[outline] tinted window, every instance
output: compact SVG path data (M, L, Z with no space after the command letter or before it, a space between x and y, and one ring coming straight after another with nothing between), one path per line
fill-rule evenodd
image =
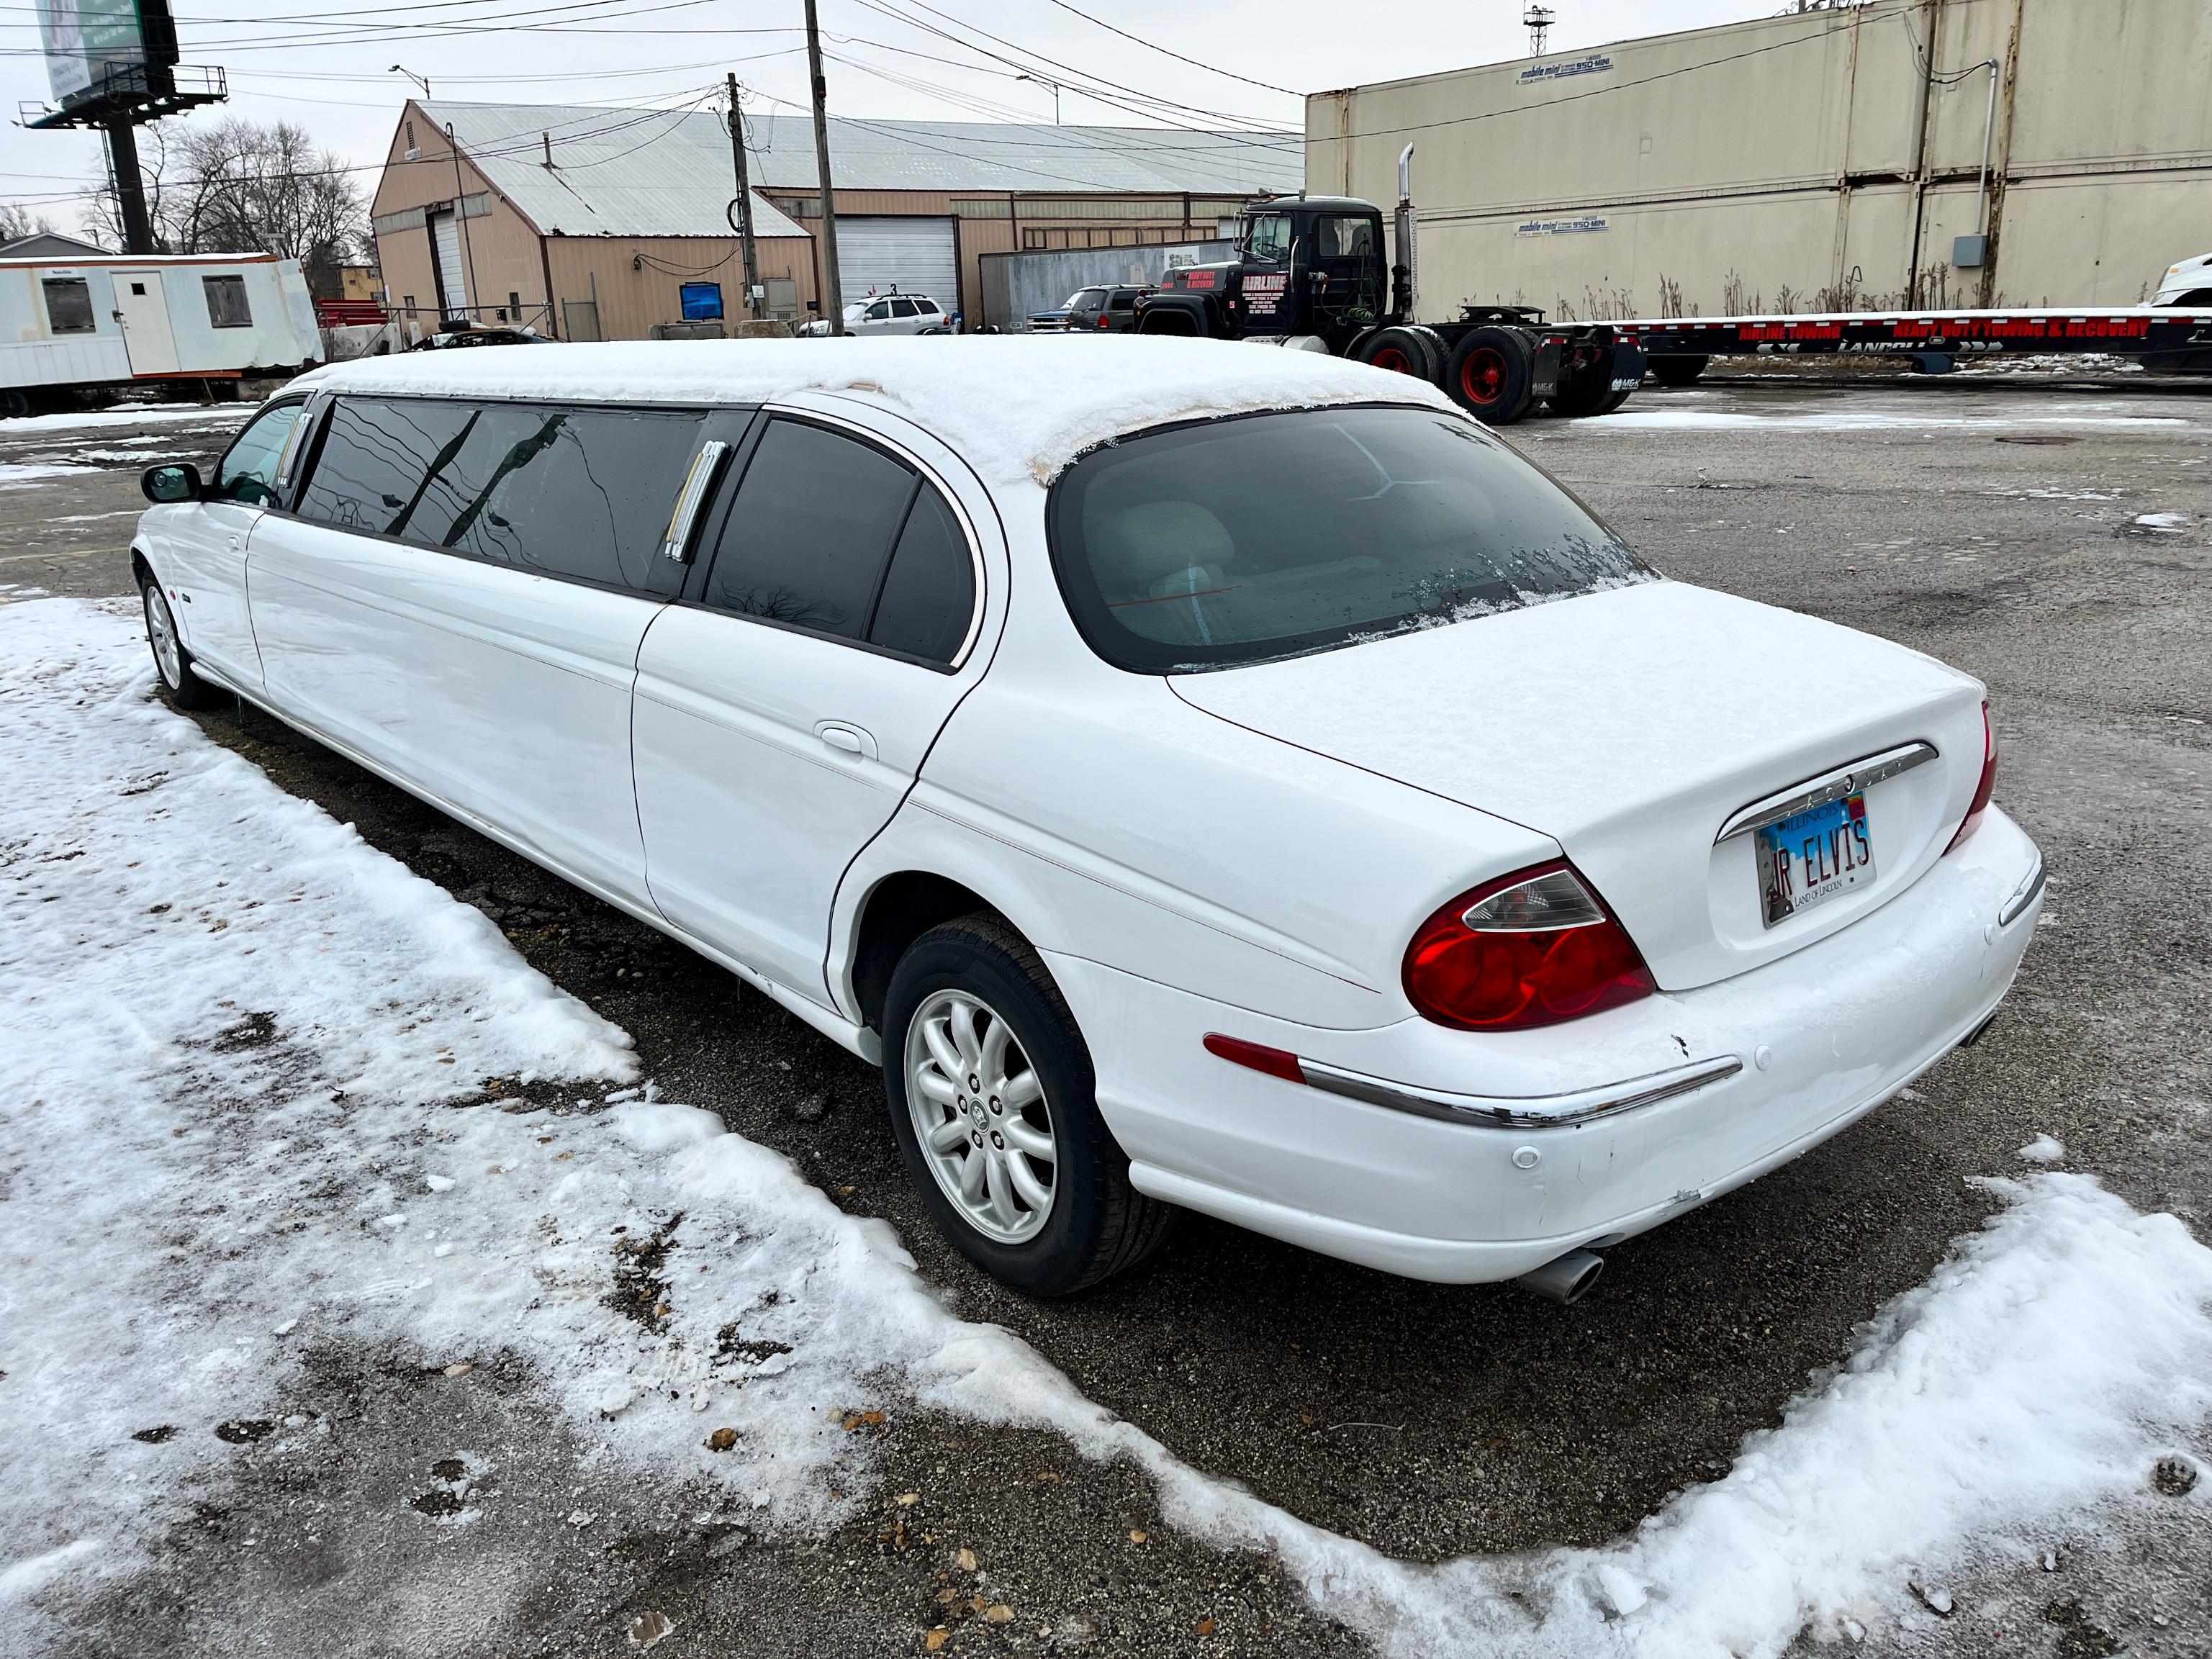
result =
M890 307L888 301L878 301L869 306L865 313L866 319L872 320L882 320L889 315Z
M318 461L297 507L300 515L343 527L396 534L411 520L425 482L461 441L473 410L459 404L427 399L393 400L341 398L331 415Z
M48 278L42 281L51 332L57 334L89 333L96 331L88 281L82 278Z
M1122 291L1113 293L1109 301L1109 308L1113 311L1127 311L1133 308L1136 296L1133 291Z
M293 403L266 410L247 426L225 453L217 465L214 494L218 497L252 505L266 505L274 502L277 471L283 450L305 408L303 404Z
M968 543L952 511L933 488L923 486L914 502L884 580L867 637L872 644L939 663L950 663L967 635L975 603L974 567Z
M1297 653L1385 632L1455 622L1547 599L1653 578L1637 556L1548 477L1461 417L1399 407L1274 413L1186 426L1122 441L1085 455L1055 484L1048 518L1055 571L1073 614L1095 650L1121 666L1153 672L1224 665Z
M390 526L392 533L524 569L647 591L672 592L680 584L681 568L658 556L676 497L693 455L701 416L620 410L583 410L492 404L469 410L459 440L442 445L413 511Z
M892 315L896 318L911 318L916 314L916 307L911 300L899 299L892 301Z
M933 316L942 314L939 307L933 300L924 298L915 301L916 310L919 314Z
M708 605L851 639L864 638L887 556L918 482L913 471L877 449L822 428L779 419L770 423L747 467L743 482L724 520L704 598Z
M210 323L216 328L248 327L252 324L244 276L236 275L203 276L202 282Z

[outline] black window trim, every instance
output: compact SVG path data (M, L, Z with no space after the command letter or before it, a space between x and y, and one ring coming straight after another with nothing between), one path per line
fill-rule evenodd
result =
M823 410L769 400L763 403L738 454L725 467L716 521L716 545L710 557L693 561L700 573L696 583L687 582L681 605L738 622L775 629L901 661L948 676L960 674L973 657L981 635L988 600L985 568L979 535L963 502L937 469L907 446L864 424ZM781 619L762 617L707 604L702 597L711 583L712 566L720 555L720 535L769 424L776 418L814 425L881 451L914 471L923 485L933 487L950 508L966 543L970 560L974 594L968 628L959 646L949 661L941 661ZM878 599L919 492L909 500L877 582Z
M204 303L209 313L209 326L215 331L255 327L250 294L245 276L241 272L204 272L201 276ZM214 297L217 290L211 285L219 282L235 282L238 285L236 290L246 314L241 321L224 322L216 319Z
M39 278L40 301L45 313L48 337L79 337L97 334L99 331L97 307L93 298L88 274L73 276L56 274ZM83 289L86 308L86 325L81 328L64 328L55 320L52 301L52 287L64 284L73 284Z
M325 397L322 406L309 416L317 424L307 441L313 447L297 462L285 505L263 509L282 512L302 524L339 534L373 539L427 554L452 557L537 579L558 581L659 605L682 603L682 594L653 592L623 582L609 582L563 572L527 569L465 550L428 544L404 536L307 517L295 509L319 465L332 414L340 400L349 398L386 401L678 415L695 414L702 417L689 455L696 459L699 445L710 436L721 435L736 448L740 437L749 438L756 408L752 405L682 401L584 399L508 395L387 392L375 388L318 387L307 395ZM732 431L719 435L712 429L716 415L730 416L738 422ZM685 567L684 590L688 593L694 562ZM660 559L657 538L653 557Z

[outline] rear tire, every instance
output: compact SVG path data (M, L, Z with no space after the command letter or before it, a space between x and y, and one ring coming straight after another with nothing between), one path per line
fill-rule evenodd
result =
M1411 326L1394 325L1375 331L1359 342L1353 351L1358 362L1393 372L1404 374L1432 385L1438 383L1443 368L1433 338L1426 331Z
M1443 380L1444 388L1460 405L1486 424L1500 426L1516 423L1526 415L1533 400L1534 353L1528 335L1520 330L1494 325L1474 329L1463 337L1452 349Z
M981 912L938 926L915 940L893 971L884 1008L884 1073L892 1127L908 1170L939 1231L970 1261L1009 1286L1040 1298L1069 1296L1138 1262L1164 1238L1175 1211L1137 1192L1128 1182L1128 1162L1097 1110L1092 1060L1072 1013L1033 948L1000 919Z
M1701 377L1710 361L1707 355L1665 355L1650 356L1650 373L1662 386L1683 386L1692 385Z
M158 582L149 577L141 582L142 601L150 649L161 684L170 702L182 710L200 710L216 706L224 695L196 674L190 653L182 645L168 600Z

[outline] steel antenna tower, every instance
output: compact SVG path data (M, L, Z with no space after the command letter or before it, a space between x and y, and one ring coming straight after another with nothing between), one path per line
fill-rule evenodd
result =
M1555 18L1554 9L1542 5L1532 4L1526 9L1522 21L1529 33L1531 58L1541 57L1546 52L1549 30Z

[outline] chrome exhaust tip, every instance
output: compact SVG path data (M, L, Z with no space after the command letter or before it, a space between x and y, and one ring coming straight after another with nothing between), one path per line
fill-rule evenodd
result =
M1572 1306L1595 1285L1604 1267L1603 1259L1589 1250L1577 1248L1516 1279L1514 1282L1523 1288L1563 1305Z

